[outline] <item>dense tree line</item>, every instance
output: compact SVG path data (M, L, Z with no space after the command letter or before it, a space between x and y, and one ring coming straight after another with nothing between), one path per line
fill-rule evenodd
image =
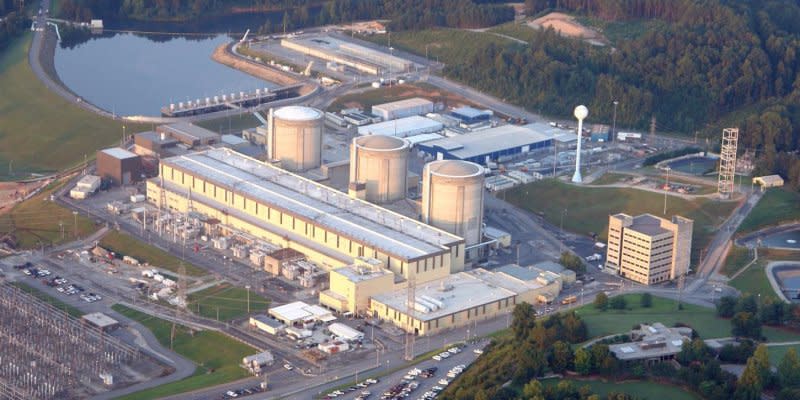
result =
M800 328L800 305L794 304L788 304L773 298L767 298L759 303L754 295L746 294L738 298L727 296L721 298L717 304L717 315L724 318L731 318L732 336L752 338L758 340L762 339L761 326L766 325L783 327Z
M752 115L736 122L740 128L740 147L756 151L762 157L758 172L780 172L795 187L800 186L800 163L796 153L800 148L800 30L795 17L800 17L800 4L791 0L746 1L696 0L613 0L598 2L579 0L528 0L530 13L556 9L600 19L615 21L658 19L667 23L610 46L600 47L563 37L553 30L537 31L528 47L484 45L470 60L446 67L447 75L537 111L557 115L569 115L576 104L585 103L591 111L590 118L605 121L611 120L614 100L619 100L617 123L626 126L646 128L654 116L662 130L692 133L706 129L708 135L719 135L717 127L708 128L709 124L732 112L745 110Z
M285 25L288 30L323 24L375 18L386 18L391 20L390 27L394 30L402 30L438 27L476 28L494 25L512 20L514 16L514 9L495 0L476 2L472 0L265 0L241 0L233 1L211 0L64 0L61 13L66 18L85 21L91 18L124 18L143 19L150 18L173 19L190 19L210 14L230 12L235 7L250 10L286 10L286 16L279 24L269 21L262 31L267 32L282 31ZM312 9L320 9L318 13L311 12Z
M25 28L28 22L23 13L22 12L21 3L17 0L0 0L0 52L10 44L12 38L20 34Z

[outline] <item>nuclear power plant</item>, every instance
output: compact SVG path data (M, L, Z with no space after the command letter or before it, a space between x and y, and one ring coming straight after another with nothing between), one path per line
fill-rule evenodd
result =
M351 144L350 161L350 181L349 192L351 196L364 199L370 202L379 204L392 202L406 198L407 191L409 144L407 140L397 137L376 135L356 137Z
M478 245L482 239L481 230L483 218L484 198L484 169L476 163L458 160L441 160L430 162L424 166L422 180L422 221L431 225L464 238L467 249L471 246Z
M301 172L320 167L322 158L322 139L324 131L324 113L316 109L302 106L289 106L270 111L267 132L267 153L269 161L278 161L283 169L294 172Z

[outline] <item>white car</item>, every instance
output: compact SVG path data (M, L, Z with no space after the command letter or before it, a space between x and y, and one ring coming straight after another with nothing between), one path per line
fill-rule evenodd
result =
M437 361L441 361L442 359L442 357L441 356L437 354L432 357L433 360Z
M473 350L473 353L479 355L483 354L483 350L479 348L477 348Z
M455 355L461 352L461 349L457 347L453 347L449 349L448 348L448 352Z
M450 358L450 353L448 352L443 352L439 354L440 357L444 359L448 358L449 356Z
M440 379L437 383L441 385L446 386L451 382L446 379Z
M291 364L287 363L282 366L285 368L285 369L290 371L293 370L294 367Z

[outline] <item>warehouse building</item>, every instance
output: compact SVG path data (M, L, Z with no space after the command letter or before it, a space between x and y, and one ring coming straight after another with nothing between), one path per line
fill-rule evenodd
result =
M408 305L408 291L402 288L376 295L370 301L371 316L391 323L416 335L425 336L511 313L516 304L526 302L533 304L542 294L551 297L557 295L560 288L560 281L545 286L537 281L523 280L504 273L496 273L481 269L476 269L469 272L461 272L414 287L415 300L414 304Z
M191 210L207 217L219 220L222 224L278 246L292 248L306 255L308 259L329 269L352 264L356 257L369 257L378 259L391 271L406 279L413 275L418 283L437 279L450 273L451 268L464 269L464 239L457 236L359 199L354 199L336 190L271 165L260 162L223 147L161 160L159 177L147 181L147 200L159 206L164 190L165 207L180 212Z
M606 268L611 271L631 280L647 285L673 280L688 273L690 261L693 224L693 220L675 215L670 221L647 213L635 217L622 213L609 216L609 223Z
M422 134L434 133L442 131L445 127L440 123L428 118L417 115L406 117L386 121L374 124L358 127L358 134L363 136L370 135L392 136L404 138L411 137Z
M418 149L435 157L439 160L451 159L469 161L484 165L491 161L503 161L517 155L552 146L554 138L525 126L509 125L504 125L498 127L419 144Z
M286 38L281 40L281 46L297 52L345 66L367 74L377 75L387 71L400 73L410 71L413 67L413 62L380 51L325 35L310 35L302 37Z
M371 113L376 116L380 117L385 121L418 115L422 115L433 112L434 108L433 102L423 98L416 97L403 100L380 104L372 106Z
M452 110L450 114L454 117L460 120L463 124L467 125L471 125L488 122L491 118L493 114L491 110L479 110L475 108L467 106L463 106Z
M96 155L97 165L97 175L104 179L108 180L114 185L127 185L135 182L139 180L142 174L142 162L140 156L122 148L111 148L98 151Z

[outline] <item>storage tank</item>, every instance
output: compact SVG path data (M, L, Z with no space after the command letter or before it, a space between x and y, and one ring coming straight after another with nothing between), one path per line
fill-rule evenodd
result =
M321 153L324 124L324 114L317 109L301 106L287 106L270 111L268 122L267 153L270 160L279 160L283 169L295 172L304 171L319 167L321 163Z
M422 218L424 222L464 238L466 247L480 243L484 201L483 197L484 175L484 169L479 165L471 162L456 160L441 160L427 163L423 169Z
M411 144L405 139L396 137L379 135L355 137L351 145L350 160L350 182L357 183L363 183L365 187L364 200L375 203L384 203L391 202L405 198L407 189L408 154Z

